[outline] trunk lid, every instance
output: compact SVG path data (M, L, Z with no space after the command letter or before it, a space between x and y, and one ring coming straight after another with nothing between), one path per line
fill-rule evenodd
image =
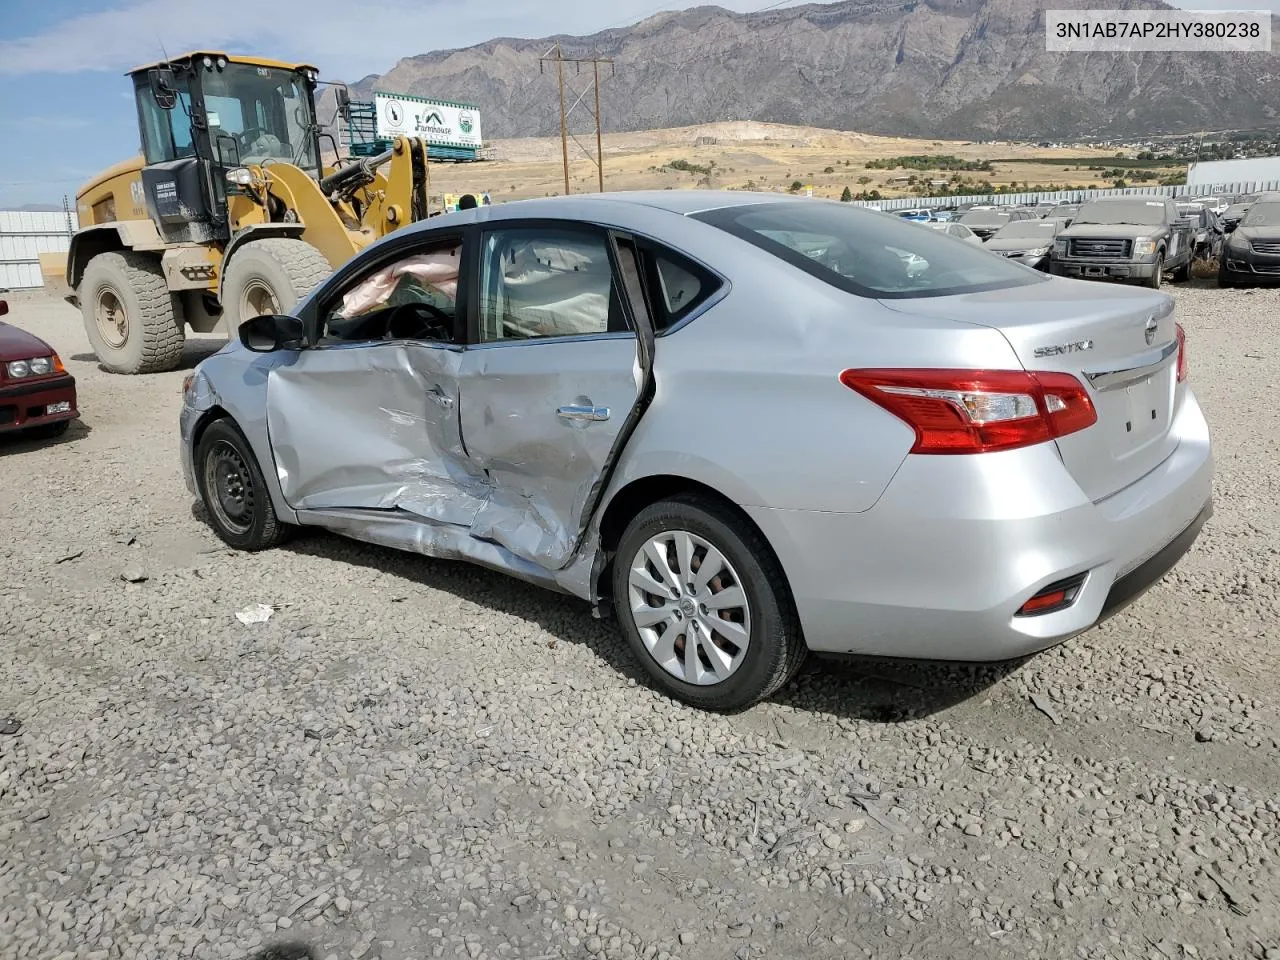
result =
M1105 284L1049 278L1040 283L1016 288L946 297L882 300L889 309L919 316L950 319L996 329L1007 339L1026 370L1064 372L1077 377L1085 386L1098 414L1094 426L1055 440L1064 464L1091 501L1101 500L1140 479L1165 460L1178 445L1170 429L1176 400L1177 339L1172 301L1167 295Z

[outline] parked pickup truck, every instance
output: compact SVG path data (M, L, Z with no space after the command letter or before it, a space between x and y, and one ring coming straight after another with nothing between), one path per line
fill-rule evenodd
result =
M1049 271L1055 275L1088 279L1137 281L1158 289L1166 272L1177 281L1189 280L1194 250L1190 227L1180 216L1172 200L1151 196L1132 195L1091 200L1082 206L1070 226L1056 236Z

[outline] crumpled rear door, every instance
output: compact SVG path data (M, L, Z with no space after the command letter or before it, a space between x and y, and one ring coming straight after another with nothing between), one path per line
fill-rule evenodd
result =
M498 228L485 234L482 251L477 342L466 350L459 373L462 437L473 466L484 471L489 485L488 499L473 520L472 536L501 544L515 555L555 571L569 562L613 463L642 412L651 381L652 334L644 306L633 248L600 230L575 227Z

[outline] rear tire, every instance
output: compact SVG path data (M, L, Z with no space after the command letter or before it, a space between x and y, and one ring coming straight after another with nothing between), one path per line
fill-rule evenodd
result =
M242 433L230 419L218 419L203 431L194 453L194 469L198 491L212 526L222 540L238 550L256 551L275 547L286 538L289 528L276 517L263 476L250 445Z
M1183 266L1176 271L1172 278L1176 282L1190 282L1192 274L1193 258L1189 257Z
M300 300L308 294L333 271L329 263L315 247L300 239L285 237L269 237L249 242L234 252L225 272L221 294L224 321L228 336L234 339L242 322L262 314L289 314Z
M171 370L179 364L185 340L184 319L180 299L170 292L158 258L134 251L114 251L96 255L88 264L77 290L88 339L102 366L110 372L122 374L142 374Z
M1164 257L1162 253L1156 261L1155 268L1151 277L1144 280L1144 285L1153 289L1160 289L1163 279Z
M808 653L784 574L763 537L726 507L710 499L690 495L658 502L642 510L626 527L611 569L614 606L624 635L645 671L666 694L697 708L724 711L742 709L772 695L798 671ZM710 578L696 576L704 563L717 563ZM654 564L655 553L668 559L665 571ZM651 593L644 584L666 588L663 594ZM723 563L711 558L714 550Z

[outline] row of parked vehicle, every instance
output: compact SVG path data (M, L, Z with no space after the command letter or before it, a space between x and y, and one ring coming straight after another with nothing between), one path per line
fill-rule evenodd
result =
M1139 195L1100 198L1080 203L1042 203L1027 206L975 205L945 209L918 208L899 212L900 216L1045 272L1085 279L1135 281L1157 289L1166 277L1177 281L1188 280L1195 260L1218 260L1220 287L1280 281L1280 192L1231 197L1209 196L1186 199Z

